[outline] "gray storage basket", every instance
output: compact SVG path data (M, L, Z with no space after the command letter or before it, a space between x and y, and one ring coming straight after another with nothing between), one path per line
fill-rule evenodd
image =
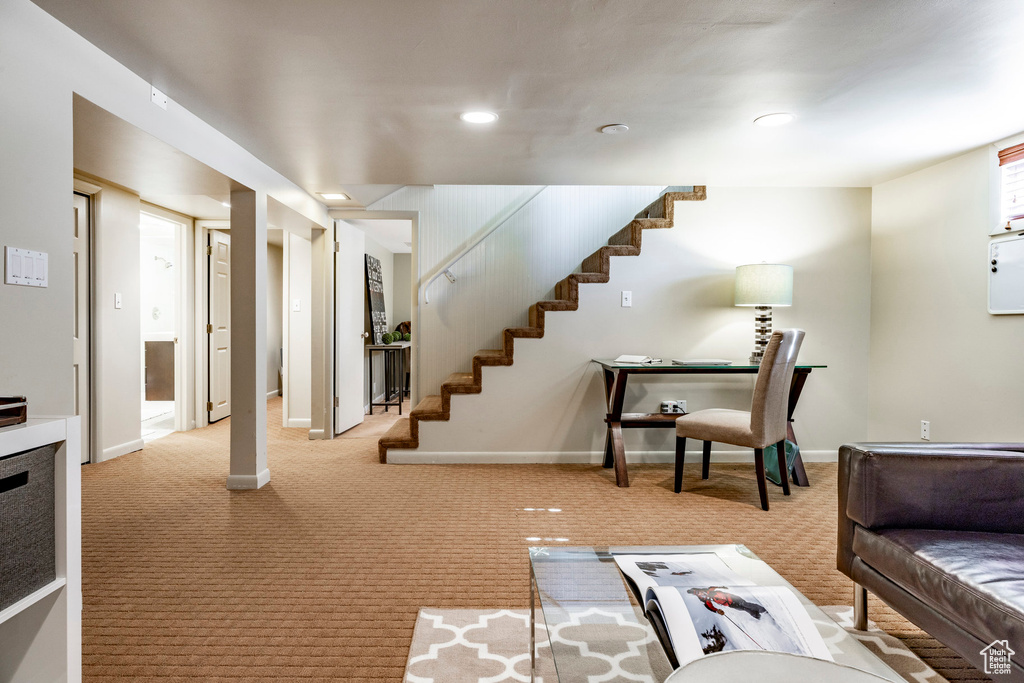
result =
M55 580L55 513L54 470L57 445L53 444L0 458L0 611Z

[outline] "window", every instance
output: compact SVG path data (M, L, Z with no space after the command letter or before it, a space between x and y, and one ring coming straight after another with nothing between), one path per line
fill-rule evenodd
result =
M1024 230L1024 143L1003 150L998 153L1002 181L1000 197L1001 223L1005 222L1003 227L1006 231L1017 230Z

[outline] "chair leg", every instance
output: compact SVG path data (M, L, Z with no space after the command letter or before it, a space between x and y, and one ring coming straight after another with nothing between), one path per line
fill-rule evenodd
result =
M864 631L868 629L868 597L866 588L864 586L854 583L854 629Z
M784 439L777 444L777 449L780 477L784 495L791 495L789 478L789 473L786 455L786 441Z
M709 479L709 473L712 441L706 440L703 443L703 454L702 475L702 479L706 480Z
M676 436L674 484L674 493L681 493L682 478L685 452L686 438Z
M759 494L762 510L768 511L769 507L765 474L763 449L757 447L754 451L757 480Z

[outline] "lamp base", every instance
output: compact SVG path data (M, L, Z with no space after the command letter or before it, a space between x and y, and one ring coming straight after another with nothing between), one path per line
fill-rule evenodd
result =
M755 306L755 347L749 359L750 365L759 365L763 359L767 345L772 333L772 310L771 306Z

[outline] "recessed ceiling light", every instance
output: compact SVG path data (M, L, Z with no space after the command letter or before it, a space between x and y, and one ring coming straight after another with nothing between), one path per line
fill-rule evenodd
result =
M347 194L341 193L319 193L321 197L327 200L347 201L351 198Z
M775 127L788 124L795 120L795 115L788 113L781 112L764 115L754 119L753 124L764 127Z
M465 112L460 115L461 120L469 123L480 124L492 123L498 119L497 114L485 111L468 111L470 112Z
M606 125L600 128L599 131L604 134L620 134L628 132L629 129L627 125L623 124L609 124L611 125Z

